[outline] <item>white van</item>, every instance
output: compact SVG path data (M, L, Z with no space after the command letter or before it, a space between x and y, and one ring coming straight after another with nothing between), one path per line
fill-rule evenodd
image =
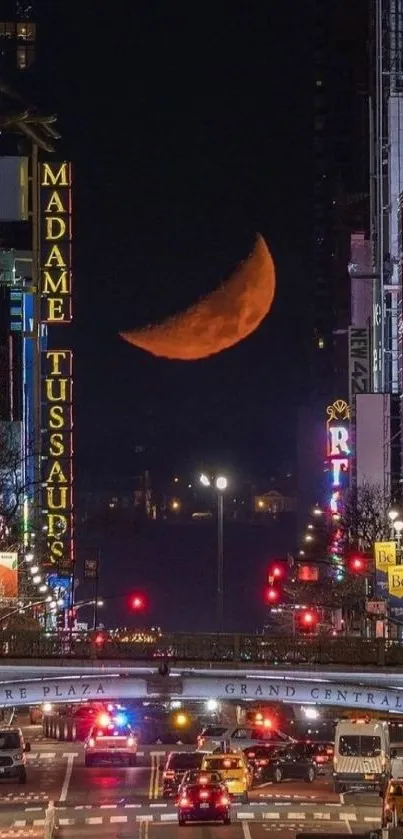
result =
M341 792L357 786L384 791L389 780L391 763L390 756L390 745L388 724L384 721L348 720L338 722L336 727L333 766L333 774L334 788L336 792Z

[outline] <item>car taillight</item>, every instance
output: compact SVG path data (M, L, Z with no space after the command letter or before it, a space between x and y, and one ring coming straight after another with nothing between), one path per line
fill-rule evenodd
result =
M127 745L130 747L134 746L136 742L134 737L130 736L129 736L127 740Z
M166 770L168 771L164 771L163 776L164 779L174 778L175 774L174 771Z
M186 797L182 797L179 801L179 805L180 807L191 806L191 804L190 800Z
M256 761L256 765L259 766L264 766L268 765L269 761L268 759L260 759Z
M316 762L319 763L323 763L327 761L328 759L328 757L327 756L323 756L319 755L315 757Z
M220 802L220 806L229 806L230 802L227 796L222 796L220 799L219 804Z
M95 746L95 742L94 738L90 738L89 741L89 747L92 748Z
M209 794L208 791L204 790L201 790L199 796L200 794L200 799L201 799L205 800L209 798Z
M253 758L255 757L255 753L253 752L249 752L248 754L248 758Z

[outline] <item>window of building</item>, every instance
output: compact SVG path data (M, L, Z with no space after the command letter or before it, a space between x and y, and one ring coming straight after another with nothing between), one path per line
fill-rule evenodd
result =
M34 41L36 36L36 27L35 23L27 22L17 23L17 39L25 41Z
M26 47L19 46L17 49L17 68L20 70L25 70L27 67L27 52Z
M34 63L35 59L35 46L18 46L17 50L16 61L18 70L26 70Z
M16 24L13 22L2 22L0 25L0 37L5 38L11 38L15 37L16 28Z

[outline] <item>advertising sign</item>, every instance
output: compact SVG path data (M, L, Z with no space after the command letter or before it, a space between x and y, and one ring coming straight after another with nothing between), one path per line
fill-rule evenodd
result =
M370 389L370 380L371 374L370 363L369 340L369 330L365 328L350 326L348 332L349 372L349 396L350 404L354 407L356 395L368 392Z
M396 541L386 541L384 542L377 542L374 544L375 566L375 584L377 596L387 598L388 594L388 568L396 565Z
M98 578L98 559L86 558L84 561L84 579L86 580L90 579L95 580Z
M43 371L42 390L42 473L44 528L46 536L46 555L44 559L45 566L62 575L72 573L73 563L73 508L72 493L73 479L72 458L73 452L72 433L73 429L72 410L72 353L68 350L48 350L43 353L42 366Z
M71 272L72 266L71 248L72 232L71 189L71 166L68 162L58 163L43 162L40 167L41 230L41 323L53 324L68 323L72 320L71 290L72 280Z
M339 399L327 407L327 462L330 479L330 488L331 492L330 507L332 513L340 513L342 508L343 492L349 485L349 472L351 451L350 446L350 410L348 404L343 400Z
M388 567L388 597L389 615L391 619L399 622L403 622L403 565L394 565Z
M14 598L18 597L18 556L17 552L0 552L0 598Z
M73 397L72 374L72 351L65 349L50 349L46 346L41 355L42 390L41 397L42 419L42 525L46 540L44 566L54 574L67 577L72 575L74 562L73 521L73 439L72 401ZM72 184L71 165L67 162L43 161L39 165L40 203L40 277L41 321L42 327L70 324L72 317Z

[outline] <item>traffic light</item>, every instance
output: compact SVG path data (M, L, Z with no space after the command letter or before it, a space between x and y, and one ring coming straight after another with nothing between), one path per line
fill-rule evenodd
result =
M305 609L299 613L298 618L298 622L300 630L307 633L315 631L318 620L318 614L312 610Z
M279 584L284 575L284 569L282 565L277 562L268 568L268 587L266 591L266 601L268 605L273 606L279 602L281 592Z
M350 557L348 564L349 569L351 573L356 574L364 573L366 571L367 565L365 557L359 554Z
M278 588L270 587L267 590L266 595L266 599L269 605L274 605L278 602L280 595Z
M143 595L137 593L132 596L131 601L131 607L133 611L138 611L136 612L142 611L145 607L145 601Z

